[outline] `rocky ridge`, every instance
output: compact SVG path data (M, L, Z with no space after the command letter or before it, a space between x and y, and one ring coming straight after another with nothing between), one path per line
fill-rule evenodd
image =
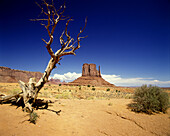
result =
M28 82L30 78L36 78L36 82L37 81L43 76L43 73L39 72L34 72L19 70L12 69L7 67L0 66L0 82L3 83L16 83L20 80L26 83ZM66 82L62 82L58 79L52 79L52 77L48 83L49 84L62 84Z

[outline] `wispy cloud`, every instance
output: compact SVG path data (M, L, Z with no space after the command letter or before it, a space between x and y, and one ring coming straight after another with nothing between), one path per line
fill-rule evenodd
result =
M118 86L140 86L144 84L149 84L165 87L170 87L170 81L161 81L157 79L151 78L136 77L134 78L123 78L119 75L108 75L102 74L102 77L107 81ZM73 72L74 73L69 72L62 75L63 74L55 74L49 78L60 79L62 81L70 82L76 79L81 76L81 73L77 73Z

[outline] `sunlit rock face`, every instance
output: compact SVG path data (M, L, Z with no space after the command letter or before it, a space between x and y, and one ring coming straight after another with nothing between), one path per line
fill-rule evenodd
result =
M33 78L33 77L37 79L35 80L38 80L42 77L43 73L38 72L34 72L19 70L12 69L7 67L0 67L0 82L7 83L15 83L19 81L20 80L26 82L30 81L29 80L29 78Z
M103 86L114 87L116 86L106 81L101 77L100 66L99 67L98 71L96 68L96 64L89 64L85 63L84 65L83 63L82 70L82 76L78 78L72 82L70 82L67 84L65 85L76 85L74 86L82 85L86 85L99 86Z
M100 69L100 65L99 68L99 70L96 69L96 64L89 64L85 63L84 65L83 63L82 70L82 76L90 76L97 77L101 77Z
M0 66L0 83L16 83L20 80L26 83L28 82L30 78L35 78L37 82L43 75L43 73L39 72L34 72L19 70L12 69L7 67L4 67ZM67 83L63 81L62 83L59 79L55 79L51 78L47 84L63 84Z

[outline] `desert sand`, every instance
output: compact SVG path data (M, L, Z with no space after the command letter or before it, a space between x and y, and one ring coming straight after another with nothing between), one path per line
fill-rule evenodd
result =
M122 91L126 91L128 92L134 90L134 88L130 89L130 88L125 89L117 88L112 88L111 87L109 91L105 91L109 88L98 87L76 86L78 87L70 86L46 85L42 90L39 98L54 101L54 103L50 103L48 109L39 109L34 111L39 115L39 117L36 124L31 123L27 120L29 119L28 113L22 111L21 107L12 106L9 104L4 104L0 105L0 136L63 136L170 136L170 108L166 114L161 113L152 115L148 115L143 113L135 113L130 110L127 105L132 102L132 99L126 99L128 94ZM0 83L0 93L14 93L18 90L20 90L17 83ZM116 89L122 92L115 92ZM62 111L57 114L55 113L58 111ZM96 90L92 90L93 87Z
M49 107L50 110L43 109L36 110L36 111L40 117L38 119L36 124L29 123L27 113L23 112L21 108L16 109L16 106L10 106L10 104L6 104L0 105L0 136L28 136L32 135L37 136L166 136L170 135L170 111L166 114L147 115L142 113L135 113L127 109L127 104L131 102L131 99L123 99L101 100L58 100ZM62 110L58 115L52 110L57 111Z

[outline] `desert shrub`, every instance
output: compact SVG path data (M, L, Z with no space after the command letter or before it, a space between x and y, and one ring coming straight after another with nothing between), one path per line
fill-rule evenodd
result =
M93 86L92 90L95 91L95 88Z
M32 112L29 114L30 120L29 118L30 123L36 124L37 118L39 118L38 114L36 112Z
M112 106L113 105L110 101L110 103L108 103L108 106Z
M121 92L118 90L116 90L116 92Z
M106 91L110 91L110 87L109 89L108 87Z
M94 96L90 96L85 99L89 100L93 100L94 98Z
M87 85L87 87L90 87L90 85Z
M48 90L48 88L44 88L44 90Z
M162 91L162 89L156 86L148 85L150 86L144 85L135 90L133 101L135 102L129 105L132 110L136 112L144 112L150 114L152 114L154 112L161 112L165 113L168 108L169 104L169 98L167 93Z
M81 86L79 86L79 90L81 90Z
M131 94L125 94L124 98L127 99L132 99L133 97L133 95Z
M61 86L61 84L58 85Z

